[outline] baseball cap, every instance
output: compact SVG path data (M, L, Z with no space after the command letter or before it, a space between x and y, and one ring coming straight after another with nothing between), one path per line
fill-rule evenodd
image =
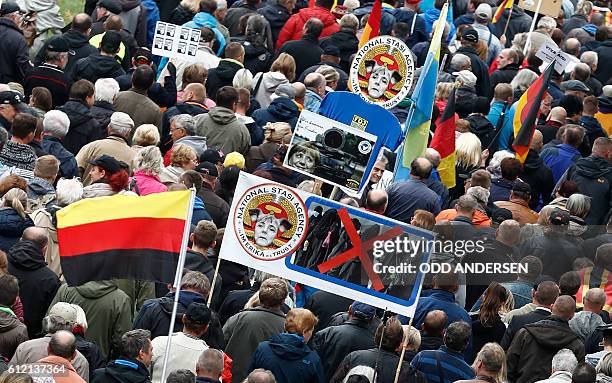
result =
M200 163L209 162L213 164L216 164L220 162L222 163L224 162L224 158L223 154L220 151L210 148L206 150L199 156L199 161Z
M125 162L119 161L113 157L105 154L96 159L89 161L89 164L96 166L98 166L106 171L111 173L115 173L123 169L128 169L129 167Z
M361 302L355 301L351 306L351 310L353 315L361 319L368 320L372 319L374 316L376 311L375 307L366 304Z
M4 16L15 12L20 12L21 10L19 6L14 2L10 1L4 1L6 2L2 2L2 4L0 8L0 16Z
M476 8L475 15L483 19L491 19L492 15L492 9L490 5L486 3L482 3Z
M139 47L141 48L138 48L134 56L134 60L136 61L138 65L142 65L144 64L148 65L152 60L152 54L150 50L148 48L144 47Z
M77 323L78 309L72 304L64 302L57 302L49 311L49 316L59 316L63 318L67 323L73 324Z
M464 31L463 32L461 38L464 40L475 43L478 42L479 38L478 32L475 29L471 28Z
M117 15L121 13L122 12L122 8L120 2L116 0L99 0L97 4L99 8L100 7L104 8L113 14Z
M17 92L13 91L4 91L0 93L0 104L7 105L13 105L18 112L27 112L28 108L24 101L24 96Z
M185 314L190 321L198 325L206 325L210 323L211 317L211 311L207 305L203 303L194 302L189 305Z
M325 55L337 57L340 57L340 51L338 47L332 44L326 44L322 47L323 51L324 56Z
M75 51L70 49L69 43L64 37L60 36L56 36L49 39L48 41L47 50L51 52L58 52L63 53L65 52L71 55L75 55Z
M566 211L561 209L556 209L550 214L549 219L549 223L552 225L560 226L561 225L568 225L570 220L570 216L569 212Z
M245 159L243 155L237 152L230 152L225 158L223 165L225 167L233 166L237 166L238 168L243 169L245 165Z
M210 162L201 162L203 163L198 164L196 168L195 169L196 171L203 175L208 175L213 177L217 177L219 176L218 171L216 165Z
M270 96L271 100L273 100L279 97L286 97L292 100L295 98L295 90L291 84L280 84L276 89L274 93Z
M461 70L463 71L453 73L457 78L457 80L461 82L463 86L475 86L477 79L475 75L471 72L467 70Z
M114 31L106 31L103 37L100 45L100 49L106 52L110 53L119 51L121 42L121 35Z
M590 89L582 82L578 80L569 80L562 83L561 84L561 89L564 91L577 91L590 92Z

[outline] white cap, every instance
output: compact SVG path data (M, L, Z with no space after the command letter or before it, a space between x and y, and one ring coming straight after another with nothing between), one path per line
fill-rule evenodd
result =
M463 70L459 72L454 72L453 75L457 76L457 80L461 82L463 86L475 86L477 79L475 75L471 72L467 70Z
M492 9L490 5L486 3L482 3L476 8L475 15L483 19L491 19L492 17Z
M110 121L110 125L114 126L113 127L129 129L133 129L134 127L134 123L132 119L128 114L121 112L114 112L111 116Z

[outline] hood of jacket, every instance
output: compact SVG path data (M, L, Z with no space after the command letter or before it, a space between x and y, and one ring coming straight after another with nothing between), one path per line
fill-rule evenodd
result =
M527 156L524 164L523 165L525 171L535 171L543 166L544 164L543 160L539 157L539 155L535 150L531 149L530 149Z
M586 178L593 179L609 176L612 171L612 166L607 160L591 155L591 156L584 158L579 159L576 163L576 173Z
M118 289L117 285L114 281L110 281L91 281L84 284L75 288L79 294L88 299L97 299L102 297L113 292Z
M486 134L494 129L492 123L485 117L476 113L465 118L470 122L470 130L479 137Z
M186 308L192 303L206 303L204 297L200 294L195 292L189 291L181 291L179 298L179 304ZM159 299L160 306L165 313L169 315L172 313L173 306L175 293L172 292Z
M121 68L121 64L113 57L98 54L89 56L88 61L88 65L91 66L99 78L110 77L114 77L114 73L115 73Z
M141 0L119 0L120 3L122 8L123 12L126 12L140 5L141 4Z
M207 142L206 137L196 136L186 136L179 139L174 143L177 144L184 144L194 148L202 149L200 150L195 150L201 152L206 151L207 147Z
M204 202L203 201L200 197L196 195L194 201L194 210L204 210L205 208Z
M256 59L260 56L262 55L266 55L268 51L265 46L259 46L255 45L248 41L244 40L240 42L245 51L245 61L248 59Z
M286 120L297 117L299 115L299 111L297 107L293 101L288 98L284 97L279 97L272 101L267 110L274 116L280 120L286 121Z
M55 193L55 190L52 184L48 182L48 181L38 177L33 177L28 183L28 191L29 197L34 197L49 194Z
M612 97L606 97L602 96L598 98L599 104L599 108L600 112L605 114L610 113L612 113Z
M75 100L69 100L62 106L58 109L64 112L68 115L70 122L70 127L81 125L94 118L90 110L83 102Z
M270 93L274 93L277 87L282 84L289 83L285 75L280 72L265 72L263 76L261 83L260 88ZM253 84L257 84L257 80L253 80Z
M17 26L13 21L6 18L0 18L0 27L4 27L7 28L12 29L21 33L22 35L23 33Z
M8 261L16 268L24 270L36 270L46 266L47 265L44 259L44 256L38 246L34 242L27 240L21 240L14 245L9 251L8 256Z
M567 322L557 317L551 317L532 324L527 325L524 327L532 337L541 347L549 349L554 349L558 350L563 348L567 348L568 344L575 340L579 339L577 335L570 329Z
M437 21L440 15L441 11L435 8L431 8L427 10L422 14L422 15L427 24L432 25L436 21Z
M19 320L14 314L12 315L9 313L0 310L0 334L8 332L20 326L21 322Z
M586 340L590 335L597 327L605 324L603 320L600 315L592 312L582 311L583 312L576 313L570 321L570 328L580 336L581 338Z
M127 383L143 383L150 382L150 378L148 370L143 364L135 360L127 360L125 361L138 366L138 368L133 368L133 367L120 364L123 360L115 360L115 361L107 365L104 372L109 376L113 378L113 381Z
M216 123L220 125L227 125L237 120L234 112L228 108L222 107L217 106L210 110L208 114L211 119Z
M64 32L63 36L67 41L71 49L76 49L81 48L86 45L89 45L89 37L75 30L70 29L65 34Z
M216 75L221 79L227 82L231 83L237 71L244 67L238 62L230 59L222 59L219 63L216 69Z
M207 26L211 28L217 28L217 21L215 17L209 13L205 12L198 12L193 18L191 22L189 23L192 23L196 25L200 28L204 26ZM195 25L194 28L196 27Z
M286 360L298 360L307 356L310 352L310 350L304 341L304 338L298 335L287 333L282 333L272 337L269 341L269 346L273 353L281 359Z
M299 16L302 21L302 23L306 23L309 19L313 18L317 18L323 22L325 28L329 27L337 22L335 17L331 13L330 11L324 8L317 6L310 8L303 8L298 12Z

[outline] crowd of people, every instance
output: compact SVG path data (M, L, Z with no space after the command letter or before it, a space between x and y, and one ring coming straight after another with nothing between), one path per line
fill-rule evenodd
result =
M330 198L330 190L284 165L293 130L303 109L316 113L328 93L347 91L351 63L375 3L371 0L188 0L88 0L66 26L56 0L4 0L0 10L0 382L185 383L189 382L306 383L318 382L501 383L607 383L612 381L612 74L612 14L609 0L563 0L558 15L535 15L514 3L495 18L501 0L453 0L442 38L442 59L431 120L431 140L451 94L455 94L455 186L448 188L440 179L441 154L430 148L411 163L409 179L387 183L384 176L395 169L395 154L388 152L378 158L361 198L333 195L342 203L434 232L440 241L480 240L484 251L432 251L429 261L448 264L519 263L528 266L515 274L442 272L426 276L413 319L324 291L320 291L219 258L240 171ZM56 213L79 200L120 194L138 196L188 189L196 190L190 235L173 332L169 334L176 292L172 285L132 279L91 281L79 286L66 285L60 258ZM419 76L445 0L383 0L379 34L398 37L410 47ZM545 44L556 47L570 57L561 74L555 70L537 115L537 126L524 163L513 153L517 101L547 66L536 52ZM150 52L158 20L200 30L200 40L194 61L155 56ZM389 111L404 125L412 101L409 96ZM322 233L321 248L329 246L329 233Z

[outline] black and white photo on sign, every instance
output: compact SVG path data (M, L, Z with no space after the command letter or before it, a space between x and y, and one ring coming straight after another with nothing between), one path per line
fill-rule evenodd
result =
M186 54L187 52L187 44L184 42L179 42L178 47L178 53L181 54Z
M156 26L156 34L161 35L165 34L167 24L162 22L158 22Z
M167 25L166 35L169 37L174 37L175 35L176 26L171 24Z
M370 176L365 173L378 137L317 114L304 110L301 114L295 128L285 161L285 166L300 173L326 182L353 192L357 194L362 181Z
M159 49L163 49L164 45L164 40L163 38L157 37L154 42L154 48Z
M194 42L199 42L201 32L198 30L192 30L191 33L191 41Z
M187 40L189 39L189 35L190 31L188 28L182 28L180 34L180 39L183 40Z
M171 51L172 51L173 43L173 39L168 38L168 39L165 40L164 49L164 50Z
M191 44L189 47L189 53L188 51L189 56L193 56L195 57L197 53L197 45Z

